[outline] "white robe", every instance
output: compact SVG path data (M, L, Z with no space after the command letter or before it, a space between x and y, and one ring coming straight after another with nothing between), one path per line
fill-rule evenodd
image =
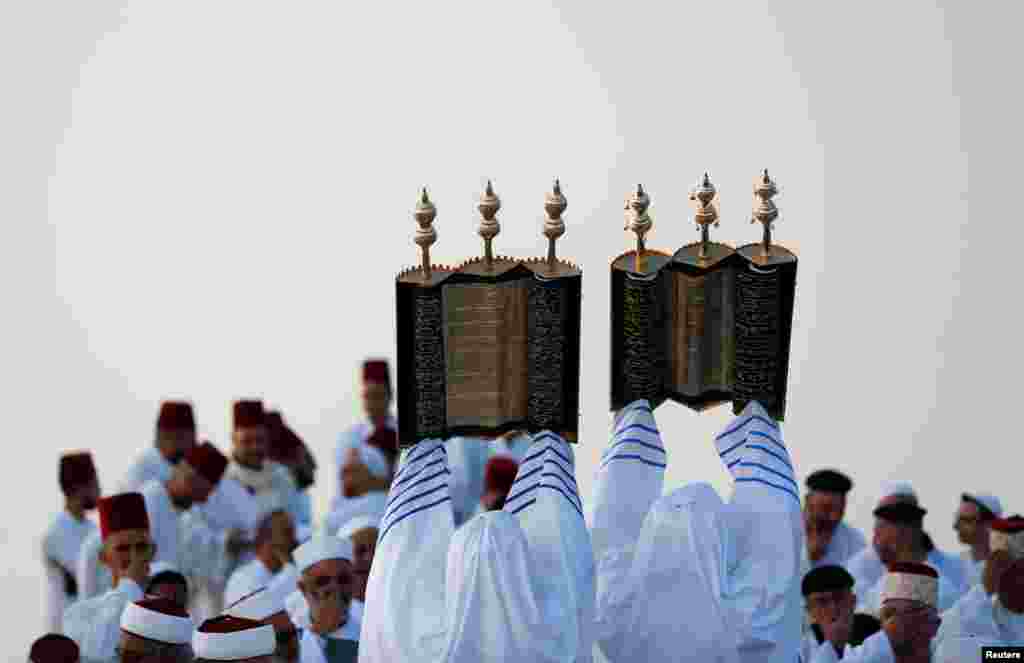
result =
M228 580L224 594L224 606L230 606L245 596L267 586L274 575L260 559L256 558L234 570Z
M827 565L835 565L842 566L867 547L867 543L863 534L857 529L842 521L839 522L826 550L824 555L816 562L812 563L809 559L805 545L802 554L802 575L816 568Z
M304 630L300 644L300 663L328 663L324 654L324 637L316 634L309 630L308 615L307 611L307 619L304 626L299 626ZM326 637L355 641L359 641L361 624L354 609L355 601L350 605L348 621L343 626Z
M57 514L44 534L42 544L42 560L46 577L46 611L45 626L46 632L59 633L65 609L81 597L81 589L73 597L65 593L65 572L72 578L76 578L79 555L85 539L91 534L99 530L89 518L79 520L65 510Z
M124 479L118 484L116 493L139 492L143 486L151 481L165 482L170 479L174 469L174 465L167 461L155 446L150 446L143 451L130 467Z
M329 508L333 511L343 505L348 499L341 492L341 472L345 465L349 449L366 442L375 429L370 421L362 421L350 427L340 435L335 451L335 463L332 476L333 480L331 490L332 496ZM397 420L389 414L386 425L394 430L398 431Z
M708 484L691 484L659 499L665 469L665 452L648 402L638 400L621 411L598 473L592 537L598 566L598 618L602 653L613 663L632 661L796 661L799 656L801 632L800 562L803 537L800 500L792 466L780 429L757 403L751 403L716 440L717 451L736 481L734 493L727 505Z
M965 573L965 582L968 589L981 582L985 561L975 559L971 550L968 549L961 552L960 557L963 562Z
M995 642L1017 645L1024 645L1024 615L1016 615L1006 610L996 596L989 596L981 585L976 585L950 609L942 614L942 622L938 632L932 643L934 652L944 641L958 638L971 637L982 638L986 643Z
M889 640L884 631L880 631L866 639L859 647L848 645L844 648L842 659L843 663L895 663L896 659ZM810 661L804 663L836 663L840 660L833 645L826 641L821 644L813 653Z
M575 536L551 545L552 537L527 533L534 518L526 514L522 520L508 511L489 512L473 519L456 532L450 502L444 445L438 440L425 440L408 452L392 486L368 584L359 655L360 663L404 662L411 663L484 663L500 661L574 662L583 653L578 629L562 627L561 621L586 612L586 595L571 597L586 571L567 567L566 561L587 557ZM562 480L545 478L535 490L523 473L519 484L538 496L522 498L521 510L547 510L548 521L562 533L570 533L571 512L579 519L578 503L571 492L549 490ZM556 449L563 457L573 458L567 443L549 432L537 436L529 454L539 452L546 461L536 474L547 474ZM539 578L538 565L551 569L550 563L565 568L562 578ZM548 546L547 550L533 550L531 540Z
M325 534L333 536L344 526L354 518L365 516L378 518L382 517L386 507L388 494L383 491L372 491L363 495L352 498L347 498L343 501L336 504L334 509L324 518L323 529Z
M288 512L294 523L298 523L300 511L298 506L299 492L290 471L283 465L269 460L265 461L262 469L258 471L243 467L233 460L228 465L225 476L238 482L250 492L257 517L254 519L257 526L260 521L274 511L282 509ZM254 529L249 532L250 538L255 535Z
M78 556L75 578L79 593L79 601L94 598L103 594L110 590L114 584L110 570L99 560L103 545L100 530L97 528L85 537Z
M117 661L116 648L120 640L120 622L123 610L129 603L140 600L143 596L143 591L134 581L122 578L117 587L98 597L78 602L70 607L65 613L63 623L63 633L78 644L81 660L93 663Z

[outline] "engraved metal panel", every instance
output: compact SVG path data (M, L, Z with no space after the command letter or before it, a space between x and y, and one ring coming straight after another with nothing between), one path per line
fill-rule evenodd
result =
M449 428L464 426L496 427L511 422L524 421L527 416L529 386L528 379L528 296L531 278L515 281L491 284L456 284L444 286L443 293L445 315L444 342L447 370L447 424Z

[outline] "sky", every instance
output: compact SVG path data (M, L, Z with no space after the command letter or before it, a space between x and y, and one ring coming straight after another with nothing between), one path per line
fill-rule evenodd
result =
M721 224L712 237L735 245L759 240L761 227L750 225L753 178L766 167L781 187L775 240L800 256L785 435L801 479L818 467L840 467L855 479L848 520L868 531L879 484L887 478L912 480L929 512L925 523L940 547L958 551L950 524L961 491L995 491L1011 511L1024 509L1014 418L1019 360L1014 264L1021 238L1018 208L1021 99L1013 3L967 3L631 2L289 2L238 1L153 3L37 0L0 5L0 286L3 292L0 392L4 400L8 479L0 484L5 514L0 529L4 597L20 606L5 621L4 660L21 660L42 625L40 535L60 507L55 460L65 449L92 448L104 486L113 487L140 450L150 443L159 401L180 396L194 401L201 432L226 449L232 399L255 396L280 409L322 462L315 500L323 513L336 436L359 416L354 390L359 360L368 355L394 357L394 275L418 261L412 214L419 188L426 185L438 209L434 261L450 264L482 253L475 205L488 177L502 201L498 254L544 256L543 196L557 176L569 203L558 253L582 266L584 275L579 484L585 500L609 427L609 261L631 246L622 218L622 199L640 182L652 197L650 247L672 250L699 237L686 193L706 169L720 192ZM703 479L728 494L729 482L712 449L712 436L729 422L728 407L698 414L670 402L655 413L669 452L668 486Z

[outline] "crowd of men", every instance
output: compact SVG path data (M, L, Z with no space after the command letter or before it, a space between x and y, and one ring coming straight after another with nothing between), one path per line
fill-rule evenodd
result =
M341 436L329 479L334 493L328 513L315 523L309 493L319 467L305 444L277 412L266 411L260 401L236 401L229 452L198 439L191 405L166 401L157 418L155 438L113 493L104 495L89 451L60 456L59 485L66 503L43 536L42 555L47 577L47 632L30 648L31 663L199 661L417 663L510 662L591 663L598 654L610 663L687 661L772 663L976 661L983 645L1024 644L1024 517L1005 517L998 497L963 493L954 524L965 550L958 555L938 550L923 527L926 511L909 483L887 483L878 496L872 541L843 521L851 480L835 469L810 473L802 496L780 426L754 401L712 443L736 484L727 502L707 483L693 483L665 492L668 455L649 404L638 400L617 413L598 471L593 499L585 506L577 490L574 448L556 432L511 432L495 439L428 440L400 451L388 363L370 359L363 364L362 395L366 419Z

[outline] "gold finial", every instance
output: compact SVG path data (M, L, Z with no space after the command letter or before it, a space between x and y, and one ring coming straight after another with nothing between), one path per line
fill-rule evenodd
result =
M771 257L772 225L778 217L779 212L772 199L779 192L776 183L769 177L767 169L764 169L754 185L754 195L757 200L754 206L752 222L762 222L764 229L760 259L766 261Z
M478 209L482 217L479 228L478 233L484 240L484 256L487 269L491 271L493 264L492 240L500 233L500 225L495 217L501 206L500 200L493 190L492 183L488 179L485 191L481 196Z
M430 246L437 241L437 233L432 224L436 216L436 208L430 200L428 196L426 187L423 188L414 213L414 217L419 226L416 231L414 242L421 248L421 266L425 281L429 280L431 275Z
M689 194L689 200L695 202L696 206L695 220L701 233L701 243L698 258L699 262L706 262L708 258L708 251L710 243L709 225L719 226L719 212L714 202L717 196L717 190L711 182L709 175L706 171L702 179Z
M559 179L555 179L552 191L545 195L544 209L548 217L544 225L543 234L549 239L548 255L547 259L549 270L554 271L556 267L555 241L565 234L565 224L561 217L567 207L567 200L561 191Z
M642 184L638 184L635 192L627 197L625 202L626 222L625 229L630 230L636 234L635 272L640 272L642 255L645 249L645 236L651 229L653 223L647 212L650 205L650 198L644 190Z

